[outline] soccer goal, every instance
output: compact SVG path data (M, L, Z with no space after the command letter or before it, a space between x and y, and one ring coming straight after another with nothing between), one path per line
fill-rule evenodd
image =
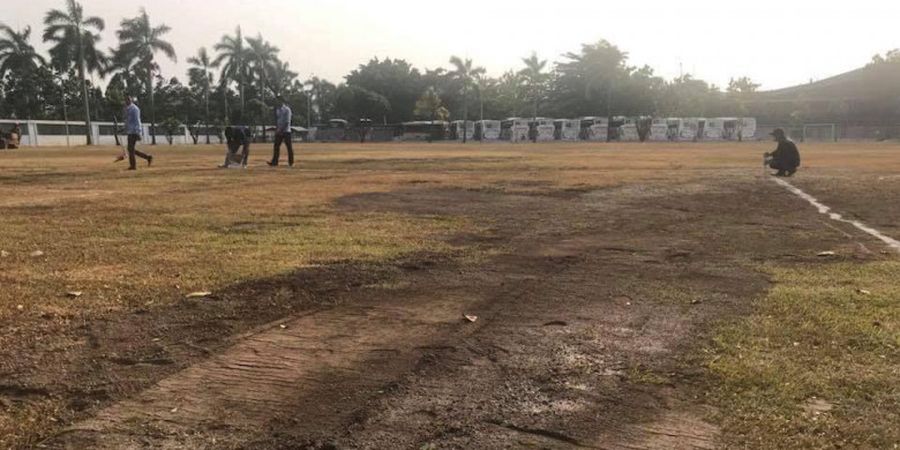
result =
M830 123L823 124L807 124L802 127L802 140L806 141L810 140L815 141L829 141L836 142L838 139L836 124Z

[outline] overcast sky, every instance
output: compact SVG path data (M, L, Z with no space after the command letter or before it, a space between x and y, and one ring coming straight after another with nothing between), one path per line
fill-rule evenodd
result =
M521 66L520 58L534 52L554 62L565 52L578 50L580 44L607 39L629 53L632 65L650 65L661 75L670 79L683 71L722 86L732 77L749 76L771 90L833 75L865 65L873 55L900 46L897 23L900 18L900 2L885 0L834 1L788 0L724 1L720 0L548 1L453 0L444 2L412 0L351 1L271 0L81 0L87 14L100 16L106 21L103 48L115 46L115 31L123 17L137 15L140 7L145 6L155 24L164 23L174 28L167 38L175 45L179 62L161 62L165 76L184 78L185 60L203 46L209 47L240 24L248 36L259 32L281 50L281 56L305 79L310 73L337 82L350 70L374 56L406 59L419 68L445 66L451 54L469 57L495 75ZM44 13L51 8L64 6L63 0L3 0L0 20L15 28L30 25L35 29L34 43L39 43Z

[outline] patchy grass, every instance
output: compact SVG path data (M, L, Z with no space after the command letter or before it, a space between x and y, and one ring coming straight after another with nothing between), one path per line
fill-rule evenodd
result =
M785 267L777 266L767 267L777 284L759 304L754 314L720 330L707 356L712 385L711 395L720 410L719 417L727 443L739 447L770 448L896 448L900 442L900 281L900 260L863 263L855 262Z
M483 235L488 231L464 219L417 214L353 213L334 206L344 196L412 189L454 188L519 195L567 195L627 184L669 195L672 182L701 182L722 171L758 170L761 152L773 148L770 143L480 145L438 144L298 145L299 170L269 169L260 164L268 155L268 145L254 145L250 171L215 169L224 151L218 146L154 147L155 165L131 174L112 162L115 148L29 149L0 153L0 249L7 255L0 260L0 348L30 348L57 356L71 350L40 329L49 317L75 324L92 322L111 312L162 309L193 291L216 291L243 281L270 277L308 266L343 260L380 262L413 252L451 253L474 262L502 249L456 249L447 237L460 233ZM898 309L897 263L769 268L781 282L752 318L722 330L710 355L709 368L716 381L712 391L723 412L721 420L732 443L757 447L830 446L888 447L898 441ZM844 173L900 173L896 144L839 143L800 147L804 154L803 180L832 180ZM0 448L31 446L68 406L54 399L24 395L25 401L0 404ZM627 291L654 295L656 301L690 307L693 301L715 301L717 294L695 289L671 290L637 278ZM667 379L642 368L629 374L636 383L663 384ZM817 415L804 412L804 405L826 410L818 400L834 407ZM591 230L591 223L568 223L569 228ZM872 290L871 297L854 293L857 286ZM68 290L84 292L77 300L65 297ZM842 181L832 184L836 193L849 186ZM0 377L10 373L0 360ZM896 178L884 178L882 185L898 182Z

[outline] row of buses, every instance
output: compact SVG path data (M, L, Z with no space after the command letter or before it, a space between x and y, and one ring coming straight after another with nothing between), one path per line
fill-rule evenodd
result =
M351 127L346 121L337 119L310 130L310 139L320 141L358 140L363 141L418 141L457 140L525 142L574 141L617 142L672 141L734 141L753 140L756 134L757 124L755 118L675 118L623 117L585 117L576 119L526 118L511 118L504 120L456 121L423 121L407 122L397 125L371 125L371 122L361 121L359 126Z

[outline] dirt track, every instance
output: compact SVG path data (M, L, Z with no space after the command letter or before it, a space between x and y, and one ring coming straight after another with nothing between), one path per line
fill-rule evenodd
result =
M393 269L371 274L363 268L318 269L258 284L271 292L283 288L311 299L328 290L327 306L316 300L301 314L262 326L129 400L110 405L47 443L50 448L226 448L331 448L507 447L530 446L606 448L712 448L717 429L703 420L706 411L690 381L697 371L684 354L701 340L709 322L742 311L769 283L754 267L757 262L772 259L814 259L814 250L847 240L837 233L823 235L818 216L775 186L752 177L726 173L703 182L661 186L642 184L585 192L547 190L531 195L421 187L380 194L366 194L339 199L337 207L351 211L388 211L415 214L466 215L491 230L488 234L451 237L458 244L482 245L495 255L480 261L434 258L425 253L396 262ZM479 316L475 324L462 320L463 313ZM336 290L324 289L328 284L348 287Z

